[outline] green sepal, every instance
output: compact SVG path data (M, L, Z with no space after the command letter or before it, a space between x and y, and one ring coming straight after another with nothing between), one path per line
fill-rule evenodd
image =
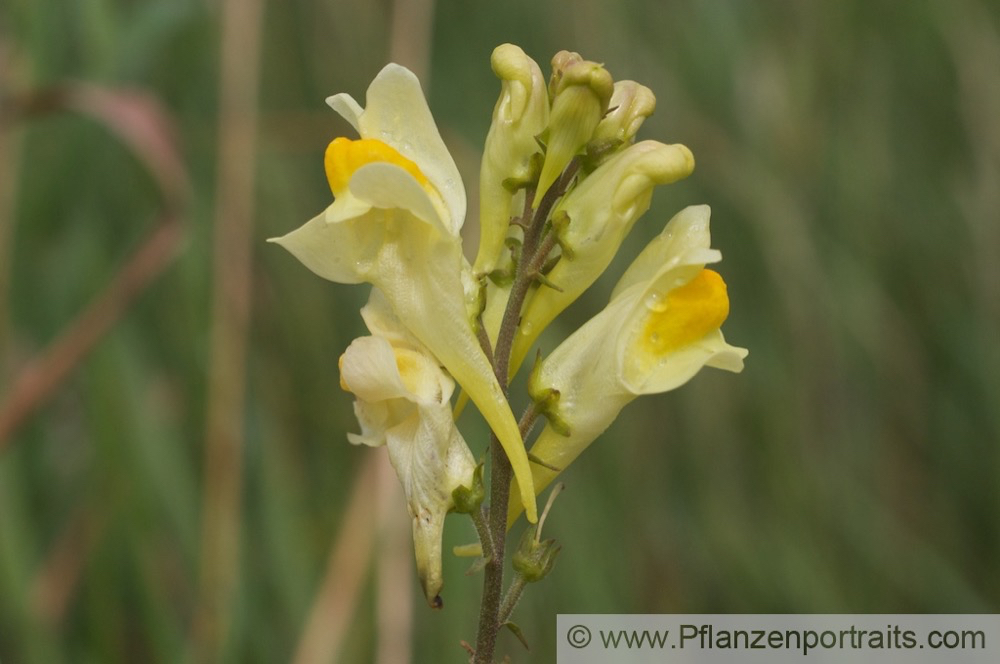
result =
M533 279L539 283L558 292L564 292L564 289L559 286L550 280L545 276L544 272L540 271L540 272L534 274Z
M564 210L558 210L552 217L550 222L551 226L551 232L555 232L557 243L561 249L562 256L571 261L575 258L575 253L571 246L565 240L565 232L571 222L570 216Z
M533 396L540 413L545 416L548 421L550 426L554 431L562 436L568 437L571 433L571 429L569 425L559 414L558 406L561 394L559 390L552 388L547 388L538 393L537 397Z
M473 473L472 487L468 487L461 485L455 488L452 492L452 497L454 505L451 511L461 514L471 514L479 510L485 498L485 488L483 480L484 467L484 463L480 462L476 467Z
M539 142L539 146L542 151L532 154L528 161L528 172L524 175L520 177L513 176L504 179L501 183L502 187L510 194L515 194L522 189L530 188L537 185L538 180L544 160L544 145Z
M562 257L561 251L560 253L555 255L551 255L542 266L539 271L541 274L546 275L553 269Z
M501 288L509 287L513 282L515 278L512 269L497 269L490 272L487 276L492 283Z
M547 128L534 137L536 143L539 147L543 156L547 150L547 146L549 139L551 129Z
M533 399L537 412L546 417L552 430L563 436L569 436L571 432L569 424L560 416L559 409L560 391L554 388L535 389L541 365L537 360L529 378L528 385L529 396Z
M507 236L504 241L505 246L509 249L514 266L520 261L522 247L523 243L521 239L515 236Z
M487 278L498 287L503 288L509 287L515 279L517 267L520 261L522 242L516 235L509 235L504 239L504 244L509 251L509 260L505 260L506 266L497 268L486 274Z
M508 193L515 194L519 190L528 186L530 182L521 178L509 177L502 180L501 185Z
M476 333L478 333L482 315L485 311L487 302L487 287L486 275L479 275L477 280L479 284L479 287L477 297L477 307L478 309L476 317L473 323L473 328Z
M469 558L470 557L482 557L483 551L481 543L477 541L472 543L461 545L454 545L451 552L457 557Z
M534 583L540 581L551 572L556 558L562 547L555 539L549 539L541 541L536 541L537 523L526 529L515 552L512 557L512 567L527 583Z

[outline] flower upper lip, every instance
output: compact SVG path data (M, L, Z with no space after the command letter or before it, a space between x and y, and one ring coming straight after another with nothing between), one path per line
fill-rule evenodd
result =
M369 87L366 94L367 107L362 108L348 93L340 93L327 98L328 105L350 122L362 137L379 139L415 163L440 195L447 211L447 218L443 220L450 233L457 235L464 223L467 200L460 173L441 137L415 75L407 69L397 64L389 64L381 70Z

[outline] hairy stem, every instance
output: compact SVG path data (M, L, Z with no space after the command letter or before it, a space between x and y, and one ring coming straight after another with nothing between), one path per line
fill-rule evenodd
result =
M474 663L479 664L488 664L493 661L497 635L499 630L499 610L502 600L503 568L505 553L505 542L506 508L511 477L511 467L507 458L494 435L491 440L492 469L490 486L491 506L489 512L489 535L493 545L493 555L485 567L484 586L480 615L479 627ZM496 523L499 519L500 525L499 531Z
M482 547L483 556L489 558L495 556L495 545L492 539L492 535L489 529L487 511L484 507L480 507L480 509L471 513L470 516L473 522Z
M509 377L510 358L524 303L537 274L554 245L553 232L543 239L543 232L551 212L558 199L567 191L579 167L579 161L575 158L566 169L555 185L548 190L536 208L531 210L534 196L532 190L527 193L523 220L531 217L524 234L521 255L493 353L493 366L497 377L506 394ZM490 444L492 464L490 486L489 533L494 555L485 568L484 585L474 663L487 664L492 662L499 630L508 617L500 618L503 601L503 568L505 553L507 510L512 474L510 462L494 434ZM532 407L522 420L522 439L530 429L536 416Z
M527 584L523 576L517 574L511 584L500 607L498 618L499 624L502 625L508 621L521 596L522 593Z

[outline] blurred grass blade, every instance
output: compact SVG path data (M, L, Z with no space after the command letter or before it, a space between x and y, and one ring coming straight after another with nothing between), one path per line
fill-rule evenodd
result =
M190 187L186 172L178 152L170 118L156 100L147 93L81 84L63 84L30 93L14 100L15 117L28 118L57 111L73 111L91 116L123 142L153 176L160 189L165 210L154 227L104 290L60 335L45 351L22 368L0 402L0 452L4 449L13 432L49 398L100 339L110 330L131 304L172 261L180 246L183 231L179 212L186 202Z
M257 148L259 65L263 0L225 0L222 4L220 87L214 238L212 260L213 277L211 323L211 354L209 366L202 497L201 543L199 575L199 601L192 634L195 656L198 661L220 661L229 646L241 641L229 635L233 612L232 601L240 579L239 545L242 521L247 346L250 308L252 236Z
M327 567L293 658L294 664L323 664L338 660L344 636L354 616L362 585L371 562L375 542L380 468L389 465L388 457L379 450L369 454L356 478L350 497L344 510L340 529L330 552Z

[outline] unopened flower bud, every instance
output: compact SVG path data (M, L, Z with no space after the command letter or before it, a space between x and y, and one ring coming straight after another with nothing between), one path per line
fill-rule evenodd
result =
M641 141L615 154L573 189L558 205L552 216L554 220L569 219L555 223L553 227L558 234L563 257L545 276L559 288L541 287L529 294L524 306L521 326L514 342L510 367L511 375L515 374L533 343L554 318L579 297L608 267L635 222L649 207L654 187L682 179L692 172L695 158L684 145L667 145L653 141Z
M554 99L560 83L566 70L573 65L583 61L582 56L575 52L563 50L555 54L551 61L551 67L552 69L549 84L549 95L550 99Z
M453 512L461 514L471 514L480 508L485 498L485 489L483 479L484 463L479 463L473 472L471 486L460 485L452 491L452 499L454 504L452 508Z
M549 115L549 101L544 77L538 65L516 45L504 44L495 49L491 57L492 68L501 81L501 92L493 113L493 120L485 143L480 174L480 220L481 224L480 245L473 269L476 274L486 274L494 269L502 249L509 222L514 212L511 207L516 190L537 180L541 161L540 147L536 138L547 126Z
M594 167L618 150L632 143L638 130L646 118L655 111L656 98L650 89L634 81L626 80L616 82L607 113L600 122L594 132L588 152L598 157Z
M554 71L550 87L553 98L547 133L546 155L536 194L536 203L540 200L570 162L590 141L595 130L608 108L614 86L610 73L599 63L578 59L579 55L562 52L553 59Z

